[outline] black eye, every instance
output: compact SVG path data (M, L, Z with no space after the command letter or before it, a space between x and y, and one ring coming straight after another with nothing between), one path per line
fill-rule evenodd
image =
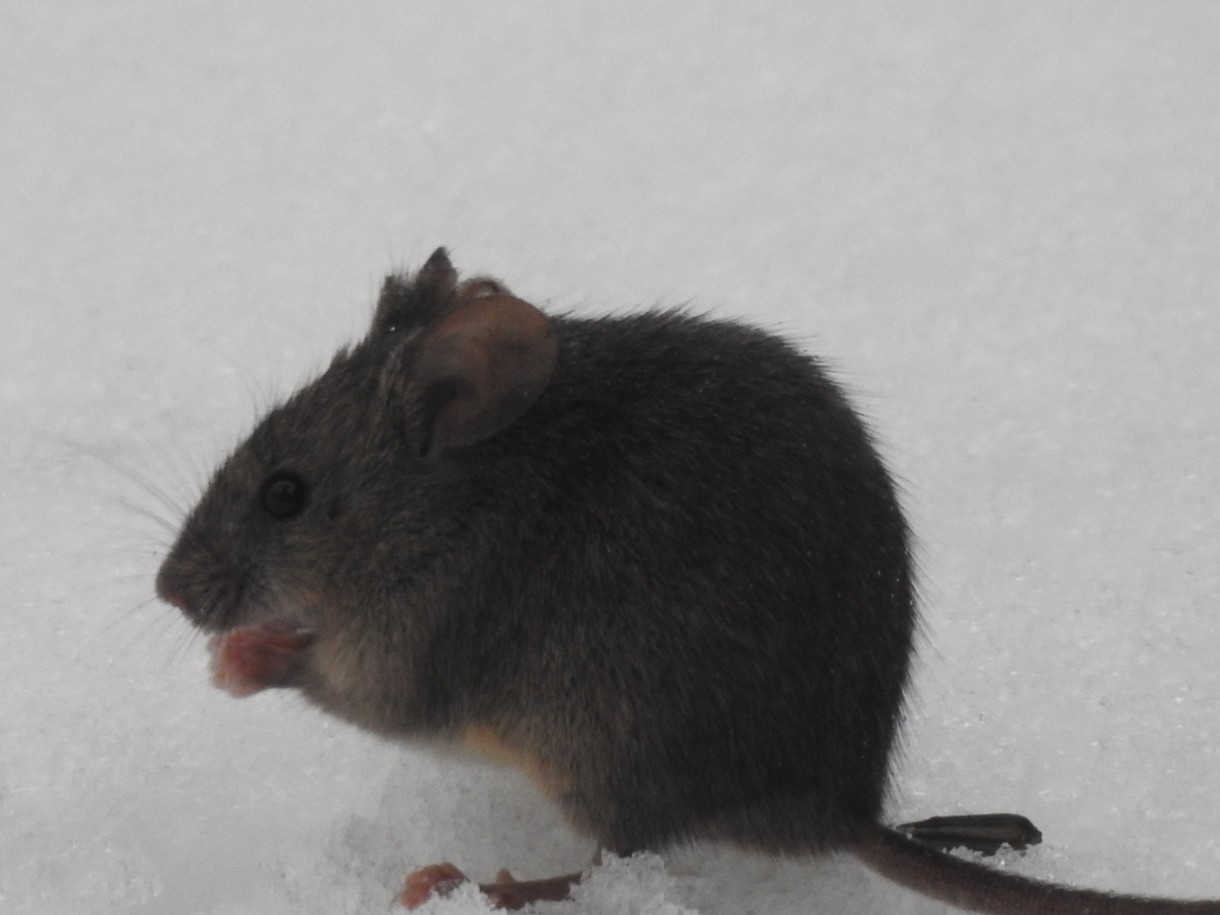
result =
M308 495L308 487L298 475L290 471L278 471L268 477L262 486L259 496L259 502L262 509L273 518L283 520L296 516L304 509Z

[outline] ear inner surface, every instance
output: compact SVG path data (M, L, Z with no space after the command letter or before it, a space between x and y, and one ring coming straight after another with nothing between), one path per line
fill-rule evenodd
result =
M553 373L558 348L547 317L535 307L510 295L481 295L459 306L429 331L420 345L413 374L418 404L424 418L424 455L434 460L450 450L484 440L512 423L534 403Z

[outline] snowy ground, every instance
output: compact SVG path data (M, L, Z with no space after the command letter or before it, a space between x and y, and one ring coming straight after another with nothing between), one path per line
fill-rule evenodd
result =
M408 866L448 858L485 877L502 864L531 876L579 865L590 852L514 774L446 764L366 737L279 693L236 702L207 687L203 643L150 593L174 508L189 502L210 467L273 394L287 391L362 327L381 274L448 244L460 269L493 273L538 303L600 311L687 300L789 332L834 362L881 434L921 538L926 633L890 809L894 819L960 811L1020 810L1042 826L1047 843L1007 865L1025 873L1129 891L1220 896L1220 158L1220 6L1213 3L616 3L58 2L7 1L0 10L0 826L0 908L12 913L383 913ZM942 912L886 885L851 860L771 862L707 848L603 869L562 913ZM478 900L460 897L435 911L481 912Z

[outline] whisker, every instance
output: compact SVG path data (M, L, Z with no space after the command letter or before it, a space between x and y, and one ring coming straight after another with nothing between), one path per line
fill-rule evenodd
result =
M155 511L135 503L123 497L118 497L118 504L126 510L152 523L171 537L175 536L181 524L174 522Z
M183 659L196 646L200 634L199 630L189 624L185 619L179 615L174 617L173 621L179 633L175 639L175 643L166 654L163 663L165 670L172 669L182 663ZM188 624L184 626L178 624Z
M155 596L149 596L121 610L116 610L91 619L86 625L86 632L80 646L70 657L74 665L83 663L87 655L95 651L99 645L118 646L109 651L109 666L114 666L133 655L136 645L146 638L148 630L158 621L160 615L150 613L150 606L155 600ZM139 621L141 613L149 613L149 618L139 624L134 634L124 640L115 640L116 629ZM69 594L65 598L70 600L73 595ZM81 588L81 592L89 589Z
M149 497L158 505L178 517L185 517L186 511L184 503L163 487L152 482L146 474L140 473L114 458L99 451L94 450L81 452L87 457L104 465ZM164 518L151 515L151 511L135 504L125 497L117 497L124 506L146 514L151 519L162 523Z

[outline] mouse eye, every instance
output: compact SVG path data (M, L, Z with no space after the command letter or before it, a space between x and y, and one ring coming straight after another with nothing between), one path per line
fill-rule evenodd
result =
M304 509L308 495L308 487L298 475L290 471L278 471L267 478L263 484L259 496L259 502L262 509L274 519L283 520L297 515Z

